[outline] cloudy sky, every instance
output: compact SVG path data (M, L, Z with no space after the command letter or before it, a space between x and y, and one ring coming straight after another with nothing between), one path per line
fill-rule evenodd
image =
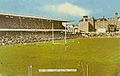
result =
M81 18L81 17L85 15L89 15L90 17L94 16L95 17L100 17L104 16L109 17L114 16L115 11L120 13L120 0L0 0L0 12L11 13L21 14L28 15L42 16L56 18L68 19L73 20L77 20Z

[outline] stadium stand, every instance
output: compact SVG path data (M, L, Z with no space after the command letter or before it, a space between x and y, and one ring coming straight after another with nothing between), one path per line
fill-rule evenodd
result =
M72 21L65 20L53 19L45 18L30 16L17 15L9 14L0 14L0 45L6 45L13 44L26 43L37 42L44 41L48 41L52 39L52 33L54 30L54 39L64 39L64 33L65 27L61 24L64 23L70 22ZM52 27L53 25L53 29Z

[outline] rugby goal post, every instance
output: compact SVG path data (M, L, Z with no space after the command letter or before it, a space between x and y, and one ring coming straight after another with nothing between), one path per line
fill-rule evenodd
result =
M66 22L64 27L66 28L63 30L62 30L64 33L64 44L67 44L67 22ZM55 39L54 30L54 23L52 23L52 43L55 44L62 44L60 43L55 43Z
M32 70L33 66L31 65L29 66L28 67L28 76L32 76Z

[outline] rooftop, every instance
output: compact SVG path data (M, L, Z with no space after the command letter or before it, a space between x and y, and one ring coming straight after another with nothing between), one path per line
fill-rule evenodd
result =
M39 16L32 16L24 15L12 14L8 13L10 14L6 13L0 13L0 15L13 16L19 17L30 18L40 19L49 20L55 21L66 22L74 22L74 20L67 20L56 18L45 17Z

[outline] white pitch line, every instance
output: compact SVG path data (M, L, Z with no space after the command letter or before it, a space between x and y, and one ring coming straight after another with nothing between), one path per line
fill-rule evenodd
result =
M77 72L77 69L39 69L39 72Z

